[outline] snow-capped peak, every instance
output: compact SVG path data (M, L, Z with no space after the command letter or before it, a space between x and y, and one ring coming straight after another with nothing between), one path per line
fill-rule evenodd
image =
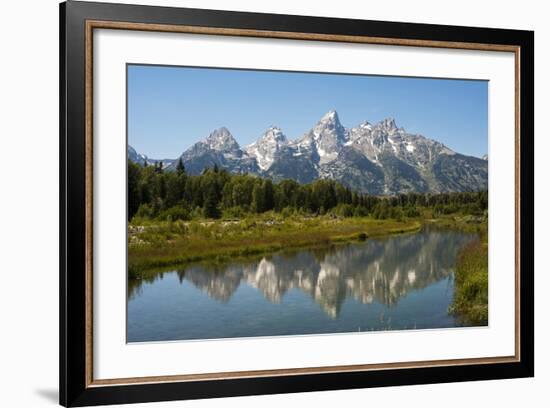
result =
M288 144L288 141L281 129L275 126L270 126L260 139L246 147L246 151L248 155L255 158L260 169L265 171L270 167L277 157L281 149Z
M359 128L364 129L366 129L371 130L372 128L372 124L370 122L366 121L362 122L359 126Z
M378 125L384 129L389 130L396 130L397 128L396 123L394 118L388 117L381 121Z
M387 194L408 191L467 191L487 188L487 162L456 153L441 143L418 134L407 133L404 128L398 128L393 118L387 118L374 124L364 121L351 128L346 128L341 124L336 110L330 110L324 114L315 125L300 138L289 141L278 126L270 126L257 141L242 149L226 127L222 127L214 131L206 138L187 149L181 156L188 174L198 174L215 164L231 173L248 173L280 180L289 178L305 183L324 178L337 180L353 188L373 194ZM161 162L159 160L149 159L128 146L128 158L141 165ZM451 172L452 180L435 164L440 162L451 167L460 166L460 171ZM177 161L162 160L167 172L175 170Z
M336 110L329 110L320 120L320 122L325 122L330 121L339 122L338 112L337 114Z
M266 140L274 140L278 142L282 142L284 143L288 142L286 137L279 127L275 126L270 126L264 134L259 141Z
M306 146L314 146L320 158L320 164L324 164L335 160L338 156L341 146L347 142L347 130L341 124L336 110L331 110L322 116L318 123L314 126L310 132L307 133L298 144Z
M221 128L214 130L207 138L205 142L211 149L219 151L224 151L231 150L240 148L238 144L227 128L221 126Z
M335 110L329 110L326 114L322 116L318 123L316 124L312 130L315 139L318 139L322 134L336 136L339 140L344 136L345 130L343 126L341 125L338 114Z

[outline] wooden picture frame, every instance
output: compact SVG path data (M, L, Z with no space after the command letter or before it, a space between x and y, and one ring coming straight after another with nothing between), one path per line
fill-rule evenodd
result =
M534 145L534 32L525 31L282 15L68 1L60 5L60 346L60 403L65 406L79 406L312 391L526 377L534 375ZM128 30L322 41L457 49L511 52L515 54L516 73L515 120L516 150L515 162L516 226L516 292L515 307L516 313L515 354L510 356L451 360L413 361L399 363L316 367L172 376L140 377L104 380L98 380L93 377L93 192L93 30L102 28Z

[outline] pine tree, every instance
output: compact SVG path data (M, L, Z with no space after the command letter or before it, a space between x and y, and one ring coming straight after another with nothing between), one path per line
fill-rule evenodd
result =
M163 167L163 163L161 160L160 162L156 162L155 165L155 172L158 173L162 173Z
M264 200L264 211L269 211L274 209L275 205L274 189L272 181L270 179L266 179L263 184Z
M207 218L219 218L220 212L218 206L218 200L216 188L215 184L211 183L208 187L205 197L204 204L204 216Z
M179 174L184 173L185 173L185 168L181 157L180 157L177 164L176 169Z
M164 200L166 198L167 190L165 176L164 178L161 174L159 182L159 194L160 198Z
M127 174L128 182L128 188L127 192L128 196L128 212L127 210L128 221L130 221L137 211L140 205L140 191L139 187L140 169L137 165L130 161L128 161L128 170Z
M251 206L253 211L257 213L261 213L264 212L265 206L264 200L265 202L264 190L261 184L259 183L255 183L255 184L252 191L252 202Z

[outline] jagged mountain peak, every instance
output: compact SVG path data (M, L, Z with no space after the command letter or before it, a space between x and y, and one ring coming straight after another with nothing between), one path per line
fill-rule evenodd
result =
M287 142L287 139L285 135L279 127L271 125L266 131L259 140L259 141L266 140L275 140L279 142Z
M246 153L251 157L255 158L260 169L267 170L277 158L282 148L288 144L288 140L280 128L275 126L270 126L262 136L255 142L246 147Z
M341 125L338 114L335 110L331 110L324 114L312 129L310 132L315 139L324 136L336 136L341 139L344 136L345 128Z
M366 129L371 130L373 126L369 121L364 121L359 124L358 128L362 129Z
M347 140L347 130L341 124L336 110L331 110L322 116L318 123L297 143L301 146L305 147L318 155L320 165L334 161L338 156L339 151Z
M386 130L397 130L397 127L395 119L391 117L388 117L384 119L377 124L377 127L380 127Z
M205 141L210 148L214 150L221 151L239 149L239 145L228 129L225 127L221 127L211 132Z
M132 146L128 144L127 153L127 155L128 159L135 163L142 165L146 164L148 159L145 155L137 153L137 152Z
M390 194L414 191L423 192L462 191L487 189L487 161L459 154L437 141L418 134L411 134L398 127L394 118L389 117L373 124L367 121L348 129L341 125L337 111L331 110L324 114L314 126L300 138L289 141L279 127L271 126L253 143L242 149L227 128L222 127L211 132L208 137L188 148L181 156L188 174L199 174L206 168L216 165L232 173L248 173L277 180L293 179L301 183L308 183L321 178L334 179L354 189L373 194ZM157 162L136 152L132 147L128 145L128 158L140 164ZM168 170L175 169L175 162L171 161Z
M329 121L339 122L339 117L337 111L333 109L332 109L327 112L321 117L320 122L324 122Z
M312 130L316 137L323 132L335 132L340 139L343 135L344 137L345 130L340 121L338 113L334 110L330 110L322 116Z

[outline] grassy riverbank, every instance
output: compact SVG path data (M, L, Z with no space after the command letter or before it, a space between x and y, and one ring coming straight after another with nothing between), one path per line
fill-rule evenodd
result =
M466 324L483 325L488 322L488 246L486 218L454 215L433 218L431 213L423 213L418 217L412 218L376 220L370 217L337 217L333 215L311 216L294 214L290 216L269 212L238 219L175 221L142 220L138 223L130 223L128 231L128 247L129 277L134 278L144 278L155 270L197 262L222 263L232 260L273 253L280 251L319 247L389 235L417 231L424 225L429 225L478 234L479 238L462 248L458 256L455 271L455 294L449 312L461 318Z
M460 317L466 324L485 325L488 323L488 248L486 223L485 230L480 235L480 240L472 242L462 248L458 256L455 272L455 292L453 302L450 309L450 312Z
M377 220L367 217L341 218L327 215L323 216L310 216L296 215L287 217L274 213L266 213L238 220L158 221L136 225L130 224L128 238L128 256L130 277L139 277L149 269L202 261L221 262L236 258L275 252L280 250L313 247L386 235L417 231L421 228L422 222L418 219L388 220Z
M272 212L237 219L175 221L141 220L128 225L128 254L129 276L133 278L142 278L156 270L172 266L179 266L195 262L222 263L232 260L262 255L284 250L321 247L351 241L402 233L418 231L423 225L428 225L478 234L479 239L466 245L458 254L455 272L455 294L449 312L460 317L466 324L485 325L488 319L488 267L487 222L485 217L451 215L433 218L429 212L422 213L419 217L411 218L377 220L370 217L337 217L333 215L321 215L317 216L297 215L286 216Z

